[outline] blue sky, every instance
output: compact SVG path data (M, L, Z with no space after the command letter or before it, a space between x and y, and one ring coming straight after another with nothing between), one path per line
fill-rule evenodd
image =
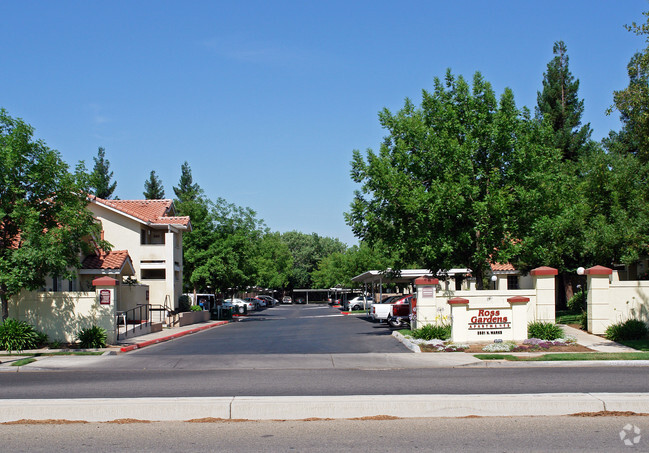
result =
M189 161L194 179L212 200L221 196L230 202L254 209L272 230L312 232L339 238L350 245L357 242L343 220L356 188L348 176L353 149L378 148L384 133L376 120L379 109L399 110L407 96L419 104L422 89L432 89L434 77L443 77L447 68L470 79L479 70L500 95L505 87L512 87L518 105L533 108L555 40L566 41L572 73L580 80L580 95L585 101L584 122L590 122L597 140L620 127L616 114L607 117L604 112L612 103L612 92L627 86L626 65L633 53L644 48L645 40L626 31L622 25L643 20L649 3L643 0L607 1L343 1L312 2L306 1L112 1L108 2L4 0L0 3L0 106L34 126L36 136L61 153L72 166L81 159L91 168L99 146L105 147L117 185L116 195L123 199L142 198L143 185L152 169L161 177L168 198L179 181L181 163Z

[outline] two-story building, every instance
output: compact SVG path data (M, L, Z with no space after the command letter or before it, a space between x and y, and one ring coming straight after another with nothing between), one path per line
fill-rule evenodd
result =
M190 217L176 216L175 208L172 200L105 200L91 195L89 209L97 220L101 222L103 239L112 244L115 249L127 251L133 267L134 277L139 282L149 286L149 303L165 305L173 309L178 308L178 300L182 292L183 270L182 232L191 230Z

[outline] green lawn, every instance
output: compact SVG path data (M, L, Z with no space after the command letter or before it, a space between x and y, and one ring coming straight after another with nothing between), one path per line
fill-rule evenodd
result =
M649 339L642 339L640 340L621 340L617 342L621 344L642 351L649 351Z
M649 360L649 352L639 352L635 353L566 353L546 354L539 356L532 357L518 356L507 354L474 354L475 357L482 360L496 360L519 361L571 361L594 360Z
M570 311L565 310L561 311L556 311L556 324L579 324L580 322L581 314L572 312Z

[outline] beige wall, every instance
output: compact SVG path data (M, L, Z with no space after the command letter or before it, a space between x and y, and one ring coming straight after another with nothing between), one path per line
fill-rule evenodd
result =
M24 292L17 296L11 298L9 305L9 317L27 322L38 330L48 335L50 341L75 342L75 335L81 329L96 325L106 330L109 343L114 343L116 339L115 324L115 302L108 305L100 305L94 292Z

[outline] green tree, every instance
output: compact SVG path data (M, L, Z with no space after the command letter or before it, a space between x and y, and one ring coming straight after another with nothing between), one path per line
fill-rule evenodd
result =
M71 270L80 267L80 253L90 253L92 249L85 239L89 237L99 238L100 228L87 208L87 196L89 188L88 175L81 163L75 173L71 173L57 151L49 149L42 141L33 139L33 128L21 120L10 117L4 109L0 109L0 298L3 320L8 317L8 299L22 290L32 290L43 287L47 275L72 276ZM108 250L110 244L99 242L100 246Z
M193 201L203 196L203 192L199 185L193 182L192 172L188 162L186 160L181 167L181 174L179 184L177 187L173 187L174 192L179 203L184 203L189 201Z
M149 179L145 181L144 186L145 190L143 193L144 197L149 200L160 199L164 199L165 195L164 188L161 179L156 175L155 171L151 171Z
M103 147L99 147L97 157L93 157L94 163L93 171L90 176L90 191L99 198L106 199L110 199L116 187L116 182L111 182L113 176L113 172L109 170L110 166L110 162L105 158L105 150Z
M537 93L537 102L536 113L537 117L549 123L554 132L553 144L556 148L561 149L563 160L576 161L580 153L590 138L591 132L589 123L580 127L584 108L584 101L578 98L579 80L574 77L570 71L566 44L562 41L554 42L553 52L555 56L547 65L547 70L544 74L542 91Z
M506 89L498 101L490 85L478 72L474 75L472 89L462 77L454 78L449 69L444 82L436 78L434 92L424 91L421 108L416 108L409 99L396 115L385 109L379 115L381 124L388 132L378 154L369 149L365 159L359 151L354 151L351 174L354 181L361 185L345 218L356 236L372 246L380 242L394 246L396 268L404 268L407 262L417 260L428 269L446 269L461 265L472 268L480 288L490 261L506 262L520 252L519 234L545 209L544 190L558 156L556 151L546 144L550 141L549 131L540 122L532 121L528 112L516 108L511 90Z
M322 237L315 233L309 234L293 231L281 234L282 241L287 245L293 259L293 268L289 280L288 287L293 288L308 288L312 287L311 273L315 270L319 261L323 258L333 253L337 252L342 253L347 249L346 245L336 238Z
M372 248L362 241L358 246L353 246L344 252L335 252L321 259L316 269L312 274L313 285L318 288L332 288L338 286L349 288L357 286L352 280L353 277L369 270L386 270L393 267L393 261L385 248L376 247Z
M274 289L282 289L286 287L289 281L289 277L293 268L293 259L287 245L281 239L280 233L266 231L257 245L257 249L254 256L256 275L256 286Z
M619 111L623 127L619 133L612 132L608 139L604 141L607 148L636 155L642 164L649 163L649 12L642 12L647 19L645 24L638 24L634 22L630 25L625 25L626 29L640 36L644 36L647 47L641 52L637 52L631 59L627 67L629 79L629 84L627 88L614 92L614 106L609 109L607 113L611 114L614 109Z

